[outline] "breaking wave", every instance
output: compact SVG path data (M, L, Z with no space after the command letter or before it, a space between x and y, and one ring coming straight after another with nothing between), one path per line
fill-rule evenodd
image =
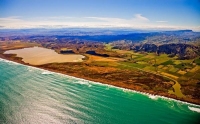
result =
M54 72L47 71L45 71L43 72L41 73L45 75L54 74Z
M87 80L45 70L30 66L23 65L21 66L0 62L0 74L1 72L0 85L0 123L13 123L17 124L26 123L34 124L41 123L57 123L55 124L67 123L132 123L136 122L141 123L173 123L176 119L176 123L181 121L194 123L198 122L193 119L199 113L190 111L189 109L198 111L193 105L189 108L188 105L182 104L176 104L177 101L169 98L151 94L118 87L98 82L89 81ZM176 106L172 108L168 106L169 102ZM156 100L158 99L165 99L163 100Z
M200 108L197 108L188 106L188 108L192 111L200 113Z
M98 85L103 85L108 87L108 89L111 88L115 88L120 89L124 92L129 92L141 94L148 96L150 99L155 100L159 99L159 98L161 99L173 101L184 104L194 106L200 107L200 105L195 104L191 103L178 100L172 98L164 97L166 96L154 95L149 93L137 91L136 90L132 90L125 88L115 86L107 84L103 84L105 83L91 81L84 79L72 76L60 73L48 71L48 70L43 69L31 66L25 65L15 62L3 59L0 58L0 61L3 61L14 64L25 66L35 69L43 71L42 74L55 74L59 75L73 79L77 80L79 80L74 83L84 84L88 85L90 87L93 85L91 84Z

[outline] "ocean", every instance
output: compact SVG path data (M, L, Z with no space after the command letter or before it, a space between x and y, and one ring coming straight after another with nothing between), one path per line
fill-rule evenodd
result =
M197 124L200 119L200 106L164 97L152 95L116 87L73 77L44 70L0 59L0 124L147 124Z

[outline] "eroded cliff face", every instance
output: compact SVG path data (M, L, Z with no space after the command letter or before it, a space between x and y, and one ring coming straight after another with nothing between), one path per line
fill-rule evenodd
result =
M161 45L149 44L140 44L142 45L135 46L133 49L133 50L138 51L150 52L154 52L158 54L158 55L162 53L169 54L171 56L175 56L176 54L179 58L180 59L191 59L195 58L200 55L200 47L188 44L165 44Z

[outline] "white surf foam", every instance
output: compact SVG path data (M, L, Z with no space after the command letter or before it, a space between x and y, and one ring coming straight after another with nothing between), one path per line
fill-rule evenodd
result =
M200 113L200 108L197 108L188 106L188 108L192 111Z
M18 65L20 65L20 63L15 62L4 59L0 58L0 62L1 61L13 64ZM21 65L23 65L22 63Z
M135 93L142 94L148 96L150 97L149 98L155 98L152 96L156 96L158 98L166 100L174 101L179 103L193 106L200 107L200 105L195 104L182 101L171 98L165 97L166 96L155 95L143 92L138 91L134 90L126 89L128 88L123 88L111 85L98 82L91 81L76 77L70 76L65 74L54 72L53 71L52 74L56 74L69 78L82 81L87 81L89 85L90 83L90 85L92 84L96 85L96 84L105 86L110 87L116 88L120 89L124 91L127 91ZM25 65L11 61L3 59L0 58L0 62L1 61L9 62L15 64L19 64L23 66L24 66L28 67L27 66L34 69L40 70L44 72L46 71L50 72L52 71L50 71L43 69L27 65ZM151 95L151 97L150 96Z
M47 71L45 71L43 72L41 73L45 75L54 74L54 72Z
M158 99L159 98L155 95L149 95L149 99L150 98L154 100Z
M86 84L84 85L89 85L89 83L85 81L76 81L73 83L77 83L82 85Z

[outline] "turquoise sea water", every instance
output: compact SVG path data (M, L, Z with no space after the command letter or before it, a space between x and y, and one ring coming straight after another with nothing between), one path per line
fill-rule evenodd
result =
M147 124L197 124L200 119L200 106L197 106L155 96L151 96L114 87L72 77L46 71L7 61L0 59L0 124L69 124L84 124Z

